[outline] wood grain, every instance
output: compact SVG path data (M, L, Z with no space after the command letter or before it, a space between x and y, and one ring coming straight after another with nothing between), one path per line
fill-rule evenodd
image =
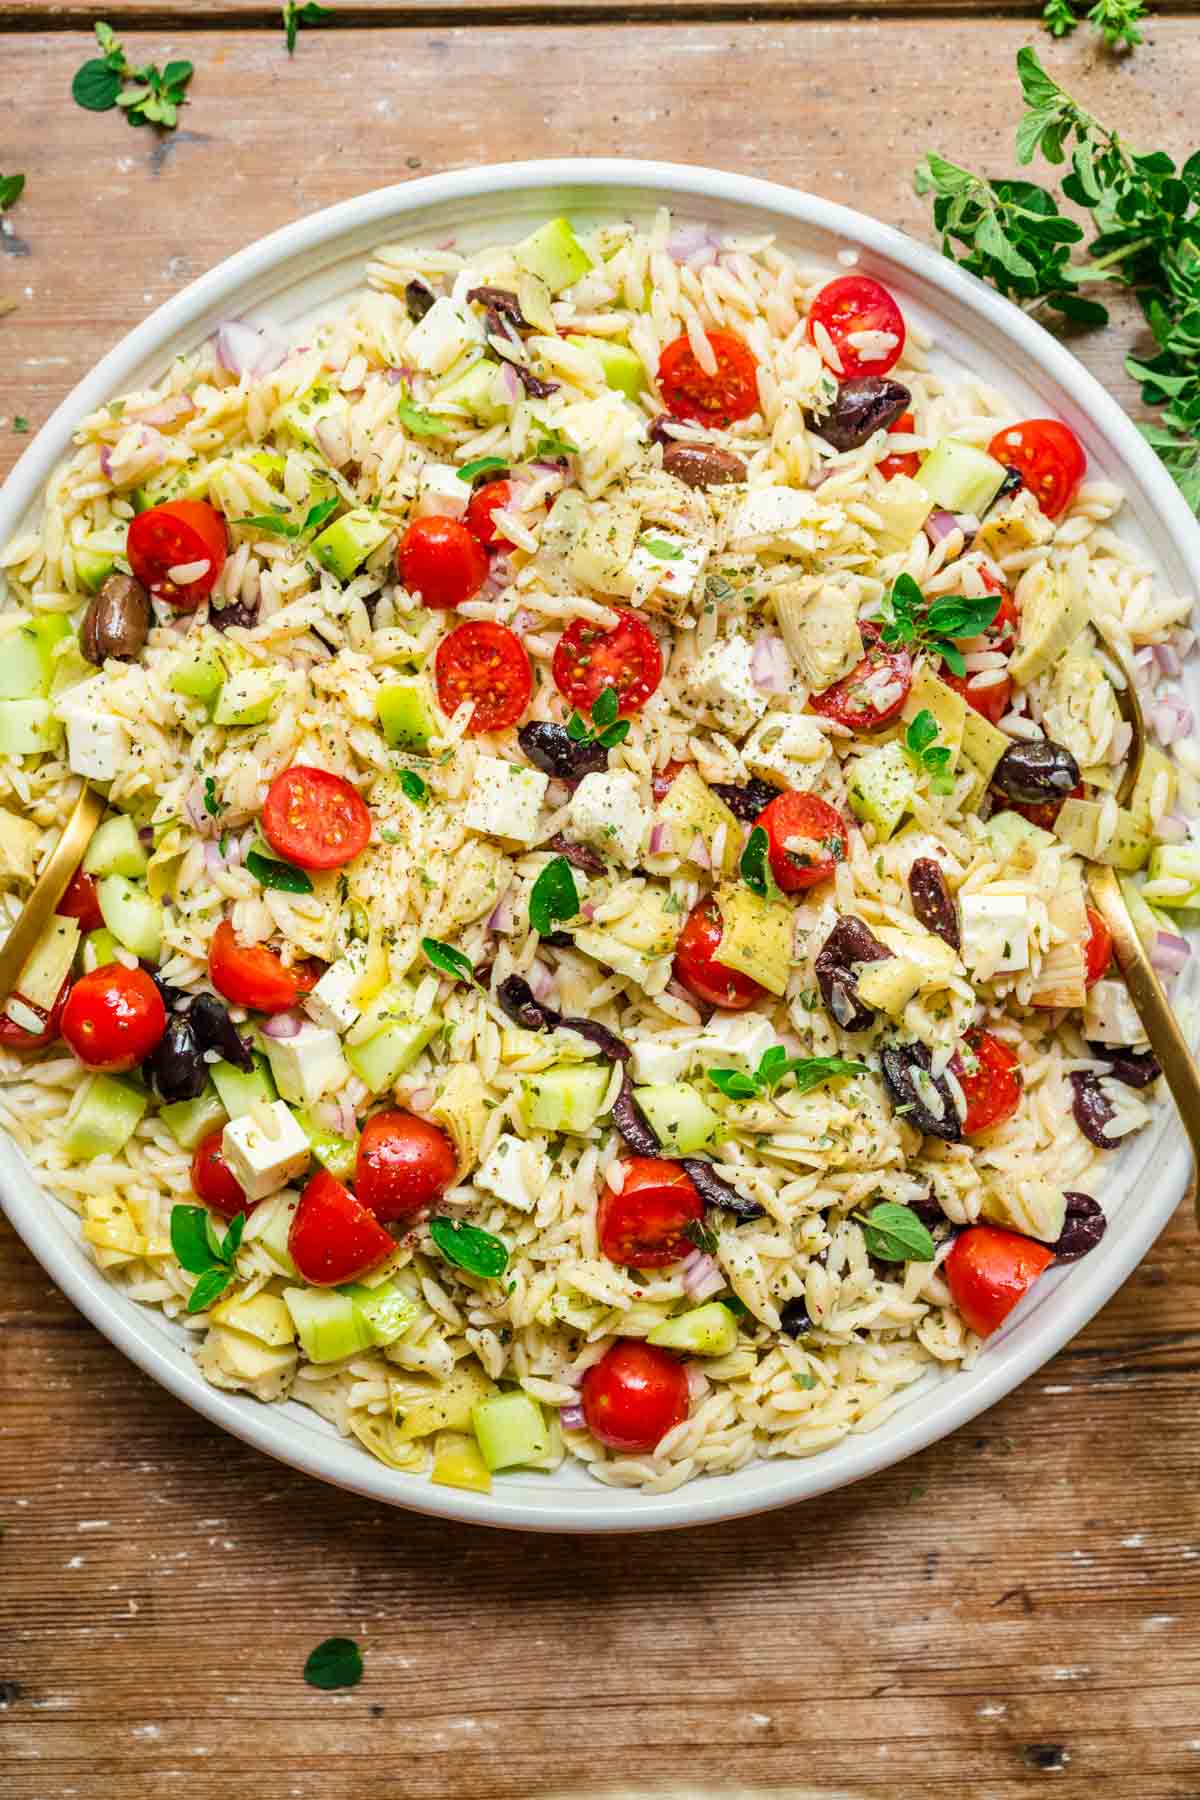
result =
M648 21L779 20L823 18L842 21L870 18L1038 18L1044 0L877 0L869 7L855 5L852 0L334 0L335 20L326 28L349 29L381 26L503 24L643 23ZM177 26L191 30L217 29L227 24L277 28L281 9L262 0L118 0L103 8L103 16L115 26ZM88 29L96 15L95 0L0 0L0 24L43 29L66 29L80 21ZM1194 12L1194 0L1156 0L1155 14Z
M1057 1796L1195 1800L1200 1793L1200 1424L1200 1283L1194 1225L1184 1207L1137 1272L1076 1342L1002 1406L904 1466L824 1501L765 1518L653 1540L556 1540L447 1527L316 1486L223 1436L154 1387L89 1328L0 1224L0 1792L5 1800L248 1800L502 1800L623 1791L1009 1799L1049 1785ZM0 167L25 169L29 188L0 244L0 292L21 302L0 327L5 356L0 413L39 422L104 349L182 283L264 231L340 198L412 173L543 154L629 153L719 164L813 188L924 234L927 218L908 181L925 144L994 171L1011 168L1012 58L1028 29L1013 21L912 23L862 22L325 30L288 62L275 31L171 32L129 40L134 55L190 54L198 71L184 129L165 143L64 103L84 34L50 29L0 36L5 99ZM1116 67L1079 38L1045 56L1087 103L1146 144L1186 153L1200 61L1200 33L1193 19L1155 22L1134 60ZM307 1650L333 1632L362 1641L368 1674L351 1694L321 1695L300 1679ZM1085 361L1127 402L1120 331L1079 343ZM0 423L0 473L26 441Z

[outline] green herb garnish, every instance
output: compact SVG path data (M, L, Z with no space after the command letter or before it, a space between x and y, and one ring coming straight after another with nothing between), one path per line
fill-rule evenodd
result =
M404 769L399 772L399 783L405 796L415 804L423 805L428 801L429 791L427 784L421 776L411 769Z
M901 574L885 603L881 635L885 644L905 646L915 653L924 650L941 658L957 677L965 675L965 659L953 640L977 637L993 622L1002 602L1001 595L987 595L974 600L959 596L941 597L928 604L915 580L909 574Z
M495 470L505 470L509 466L505 459L494 455L481 456L461 466L457 471L458 478L469 485L481 474Z
M1143 42L1141 33L1137 28L1147 11L1143 0L1097 0L1086 14L1086 19L1102 33L1106 45L1109 49L1132 48ZM1051 35L1058 38L1070 35L1081 21L1070 0L1046 0L1042 14L1042 24Z
M771 866L769 838L765 828L756 825L752 830L740 860L740 873L747 886L761 898L771 901L781 898L781 892L775 880Z
M202 1207L176 1204L171 1210L170 1235L173 1252L181 1266L198 1277L187 1303L187 1312L193 1314L207 1310L225 1291L235 1277L235 1256L242 1239L246 1215L240 1212L232 1220L222 1237L214 1227L211 1215Z
M566 438L554 433L549 433L538 440L534 453L534 460L551 460L579 454L578 446Z
M28 419L21 415L17 415L13 417L11 424L13 432L20 435L27 434L30 428Z
M428 961L439 971L451 979L475 983L474 968L469 958L462 952L440 940L425 936L421 941L421 948Z
M290 540L299 538L318 529L336 512L341 502L336 496L317 503L310 508L302 522L297 522L281 511L245 517L231 521L235 525L253 528L259 531L283 537Z
M922 709L909 724L905 736L905 747L917 764L929 774L931 792L944 796L954 791L954 776L949 766L952 754L949 746L935 744L939 731L937 721L928 709Z
M446 1260L470 1273L490 1280L502 1275L507 1267L509 1254L507 1246L497 1237L482 1229L444 1217L430 1220L429 1230L435 1245Z
M246 856L245 867L264 887L294 894L309 894L313 892L313 883L306 871L286 862L270 858L252 849Z
M819 1058L790 1058L784 1045L774 1045L764 1051L756 1070L751 1073L726 1068L713 1068L706 1071L708 1079L727 1097L733 1099L750 1099L759 1094L769 1094L789 1076L794 1076L796 1092L803 1094L834 1077L869 1073L868 1065L835 1057Z
M298 4L296 0L284 0L282 16L286 45L289 56L294 54L299 26L321 25L334 16L332 10L316 3L316 0L305 0Z
M156 125L165 130L175 129L179 107L186 102L186 89L194 73L191 62L173 60L161 71L154 63L135 68L127 61L122 45L106 22L100 21L93 26L102 57L88 60L77 70L72 83L72 98L84 109L100 112L120 107L131 126Z
M6 211L16 202L24 189L26 178L24 174L16 174L9 176L0 175L0 211Z
M556 921L575 918L579 911L579 897L571 866L566 857L560 855L553 858L539 874L534 883L529 900L529 918L532 928L542 937L553 931Z
M931 1234L919 1218L909 1207L894 1202L878 1202L867 1215L855 1214L851 1215L862 1228L868 1253L881 1260L901 1262L910 1261L925 1262L933 1260L936 1249Z
M357 1685L363 1677L363 1661L360 1649L353 1640L343 1637L334 1637L323 1641L309 1654L304 1667L304 1680L310 1685L325 1690L333 1690Z
M418 436L445 436L449 428L447 421L417 406L410 399L402 397L397 403L397 415L411 434Z
M682 560L684 552L681 548L660 537L642 536L637 540L640 546L659 559L671 561Z
M608 686L600 694L590 708L591 728L577 711L573 711L568 720L566 729L573 742L580 744L596 742L606 749L616 748L628 736L631 728L631 720L618 718L620 699L616 689Z
M219 800L216 793L215 779L210 775L205 778L203 794L203 803L206 813L210 816L216 818L225 808L224 803Z
M718 1248L717 1234L701 1220L690 1220L684 1225L682 1235L697 1248L709 1255L716 1255Z

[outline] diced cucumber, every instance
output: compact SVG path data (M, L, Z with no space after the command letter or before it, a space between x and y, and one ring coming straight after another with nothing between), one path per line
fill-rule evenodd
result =
M885 841L892 835L904 814L910 807L917 791L917 775L913 762L902 742L894 740L871 751L854 762L848 788L850 806L857 818L875 824L879 842Z
M84 938L81 950L81 964L84 973L90 973L100 967L106 966L116 960L117 940L107 928L103 927L90 933Z
M791 906L784 901L767 901L747 887L729 887L721 889L718 900L722 923L720 963L749 976L775 995L783 996L788 984L794 947L795 921Z
M14 995L47 1013L51 1011L64 982L71 969L81 937L80 927L75 919L57 914L51 917L24 963L17 978Z
M557 324L552 309L550 292L545 282L538 276L527 270L521 270L517 278L516 289L518 304L523 316L537 331L554 335L557 331Z
M626 345L601 338L573 335L567 340L570 344L594 353L600 363L607 386L625 394L635 401L647 385L646 371L641 358Z
M545 1455L549 1448L549 1434L540 1405L523 1391L496 1395L479 1403L472 1410L472 1426L484 1461L491 1472L524 1464Z
M82 1084L76 1092L64 1121L61 1142L68 1155L79 1160L116 1155L132 1136L147 1109L149 1097L145 1090L128 1081L97 1073Z
M226 466L227 458L218 458L208 461L198 456L169 475L133 489L130 497L136 511L140 512L168 501L184 499L203 499L208 497L211 479L214 473Z
M178 665L171 673L168 684L171 689L185 698L197 700L209 708L215 703L226 679L226 668L215 653L200 651Z
M338 1290L286 1287L283 1297L306 1356L313 1363L335 1362L375 1346L371 1326L351 1295Z
M281 1298L265 1290L249 1297L232 1297L222 1301L212 1308L210 1316L214 1322L231 1327L272 1348L281 1348L294 1343L296 1334L288 1308Z
M278 1095L266 1058L255 1052L253 1069L245 1071L222 1059L212 1065L210 1072L214 1087L229 1118L236 1119L259 1103L272 1104Z
M385 1281L373 1289L360 1284L348 1284L338 1289L339 1293L349 1296L366 1322L376 1345L383 1346L401 1337L422 1314L422 1308L391 1281Z
M1151 883L1185 880L1190 884L1186 892L1167 895L1155 894L1153 903L1156 907L1168 910L1192 908L1200 905L1200 849L1193 845L1177 845L1159 844L1154 846L1149 863L1148 878Z
M579 242L568 220L561 216L545 223L514 247L513 254L518 266L539 277L554 295L573 285L593 266L591 258Z
M462 412L483 425L496 423L508 418L513 404L503 379L503 371L500 365L480 359L461 374L454 376L438 389L429 403L429 409L435 413Z
M73 552L75 573L80 586L88 593L96 593L113 570L118 558L125 556L127 527L122 524L91 534L75 547Z
M226 1122L226 1110L214 1086L210 1085L195 1099L168 1104L160 1108L159 1116L182 1147L189 1150L195 1149L202 1139L221 1127Z
M25 700L45 697L49 690L55 646L71 634L71 626L68 618L61 614L41 614L0 640L0 700Z
M712 1145L720 1126L721 1120L693 1086L682 1081L641 1086L634 1090L636 1100L661 1141L663 1155L670 1157L691 1155Z
M134 879L145 875L149 859L132 818L125 814L119 814L105 820L94 833L83 859L84 872L101 877L114 874Z
M993 814L984 828L998 857L1006 860L1020 844L1025 844L1038 851L1054 844L1055 836L1025 818L1013 809Z
M1068 797L1055 819L1054 834L1080 855L1128 872L1140 869L1151 855L1151 837L1137 827L1130 813L1124 808L1118 808L1115 829L1103 850L1098 850L1103 820L1103 803Z
M1118 876L1119 883L1132 923L1147 952L1154 950L1161 926L1153 910L1144 897L1141 889L1130 876ZM1152 851L1150 867L1154 868L1154 856Z
M340 1181L352 1180L355 1172L358 1148L358 1139L347 1139L319 1125L307 1111L299 1111L296 1115L298 1122L308 1138L315 1157L330 1174Z
M22 699L0 700L0 755L14 756L37 755L59 750L63 738L63 725L54 715L49 701L38 697Z
M405 750L425 752L440 723L431 687L423 677L409 677L382 684L378 691L377 708L381 728L389 744Z
M666 1321L648 1333L646 1341L652 1345L685 1351L697 1355L714 1357L729 1354L736 1346L738 1335L737 1319L729 1307L718 1301L712 1301Z
M348 581L368 558L391 535L391 527L382 521L376 513L364 508L352 511L328 526L313 541L311 549L320 565L344 581Z
M937 506L951 512L982 515L993 502L1007 478L1007 468L986 452L962 440L945 437L921 463L918 473L919 482Z
M283 678L276 670L254 667L233 674L224 682L216 702L213 717L216 724L226 726L245 726L263 723L271 717L283 690Z
M423 1021L396 1020L363 1042L346 1048L346 1057L351 1066L372 1093L381 1093L393 1086L395 1082L416 1060L440 1027L440 1016L432 1016Z
M491 1491L491 1476L474 1437L459 1432L443 1431L435 1440L433 1461L430 1473L431 1483L486 1493Z
M120 874L110 874L99 881L97 892L98 901L105 924L120 944L142 960L157 963L160 957L163 916L161 908L145 890Z
M590 1129L600 1115L609 1083L609 1066L570 1065L551 1068L525 1078L522 1085L522 1104L525 1121L531 1130L582 1134Z

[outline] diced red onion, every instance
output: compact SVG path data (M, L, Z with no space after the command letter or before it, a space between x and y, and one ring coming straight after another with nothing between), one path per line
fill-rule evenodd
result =
M196 784L184 798L184 807L189 820L198 832L204 832L212 823L204 808L202 789Z
M229 372L237 376L262 377L279 367L288 354L288 343L282 333L270 326L259 329L239 321L226 321L218 327L216 335L216 353L218 362Z
M313 435L323 455L332 466L340 469L350 458L350 445L345 431L341 425L330 417L319 419L313 429Z
M754 684L761 692L779 694L787 691L791 674L791 660L782 638L761 630L755 637L751 661L751 674Z
M139 827L138 836L139 840L142 845L153 845L154 833L152 827L148 826Z
M1170 978L1179 975L1191 954L1191 947L1185 938L1174 933L1160 929L1150 954L1151 963L1158 973Z
M718 244L706 225L681 225L674 230L666 241L667 254L676 262L686 262L704 250L715 251Z
M939 508L932 511L926 519L924 529L931 543L937 544L959 529L958 521L954 514L944 509Z
M1192 733L1194 721L1192 709L1174 695L1162 699L1150 710L1150 727L1160 743L1165 747Z
M559 1419L562 1429L571 1431L585 1429L585 1417L581 1403L573 1403L560 1408Z
M1197 641L1197 633L1192 629L1185 627L1179 627L1172 633L1172 641L1175 649L1181 660L1186 659L1194 648Z
M685 1290L692 1299L707 1297L707 1292L715 1292L725 1285L724 1277L715 1259L709 1254L697 1251L693 1257L689 1257L684 1267L683 1282ZM717 1276L717 1288L711 1286L713 1276ZM707 1291L701 1294L701 1288Z
M708 849L701 834L696 833L689 854L690 859L699 866L706 869L711 868L711 860Z
M203 845L203 858L207 872L211 875L218 873L226 865L226 859L221 852L218 844L215 840L209 839Z
M1163 643L1154 647L1154 656L1160 670L1168 678L1178 677L1181 672L1181 664L1179 656L1173 646L1169 643Z
M595 907L593 903L585 900L580 905L580 914L590 922L595 916Z
M1154 828L1154 834L1159 840L1170 843L1181 843L1187 840L1189 833L1189 822L1179 814L1173 813L1164 816Z
M551 971L536 958L529 971L529 980L535 999L543 1002L555 989L555 979Z
M112 452L110 446L102 444L100 449L99 460L101 471L106 480L112 481L113 477L112 464Z
M523 391L519 377L510 364L504 363L501 368L501 379L506 395L511 403L515 405L520 399Z
M689 1404L694 1405L704 1398L710 1390L710 1383L701 1369L695 1364L688 1364L685 1371L687 1376Z
M670 852L671 830L669 823L665 822L658 822L652 828L649 841L648 854L653 855L659 855Z
M408 1105L417 1112L423 1112L431 1105L435 1096L435 1090L428 1086L421 1086L410 1090L408 1097Z
M143 424L159 427L189 417L195 413L196 407L190 395L178 394L164 399L151 408L137 416Z
M303 1028L304 1020L298 1013L289 1011L272 1015L260 1026L263 1034L277 1041L288 1041L297 1036Z
M513 905L511 892L505 892L486 921L486 929L490 932L506 934L512 930L513 922Z
M353 1139L357 1132L357 1120L354 1108L347 1095L343 1094L338 1097L337 1106L337 1127L341 1136L347 1139Z

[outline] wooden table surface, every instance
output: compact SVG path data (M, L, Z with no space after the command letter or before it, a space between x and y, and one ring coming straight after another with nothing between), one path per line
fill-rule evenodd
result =
M1195 1800L1200 1796L1200 1410L1200 1283L1195 1226L1183 1208L1140 1268L1076 1342L1004 1404L907 1464L831 1498L760 1519L656 1539L584 1540L505 1535L388 1511L307 1481L220 1434L142 1377L72 1310L4 1224L0 1229L0 1794L7 1800L249 1800L484 1800L604 1792L1008 1797L1032 1790ZM275 13L253 0L201 0L177 15L159 0L124 0L114 13L134 59L189 56L197 71L180 130L165 140L71 105L68 84L89 50L89 6L0 0L0 170L27 173L27 192L0 235L0 296L19 303L0 323L0 476L22 446L10 418L39 423L102 351L184 282L259 235L328 203L416 173L542 155L625 153L721 165L807 187L927 235L909 173L925 146L999 173L1012 168L1013 56L1034 25L951 0L914 18L896 0L859 19L835 4L758 0L753 19L706 0L621 5L355 4L286 57ZM1147 148L1194 149L1200 20L1160 6L1135 57L1114 62L1085 33L1042 54L1084 101ZM331 1633L361 1640L367 1676L354 1692L327 1696L301 1680L307 1650ZM1091 367L1128 403L1135 397L1120 365L1132 325L1078 346Z

